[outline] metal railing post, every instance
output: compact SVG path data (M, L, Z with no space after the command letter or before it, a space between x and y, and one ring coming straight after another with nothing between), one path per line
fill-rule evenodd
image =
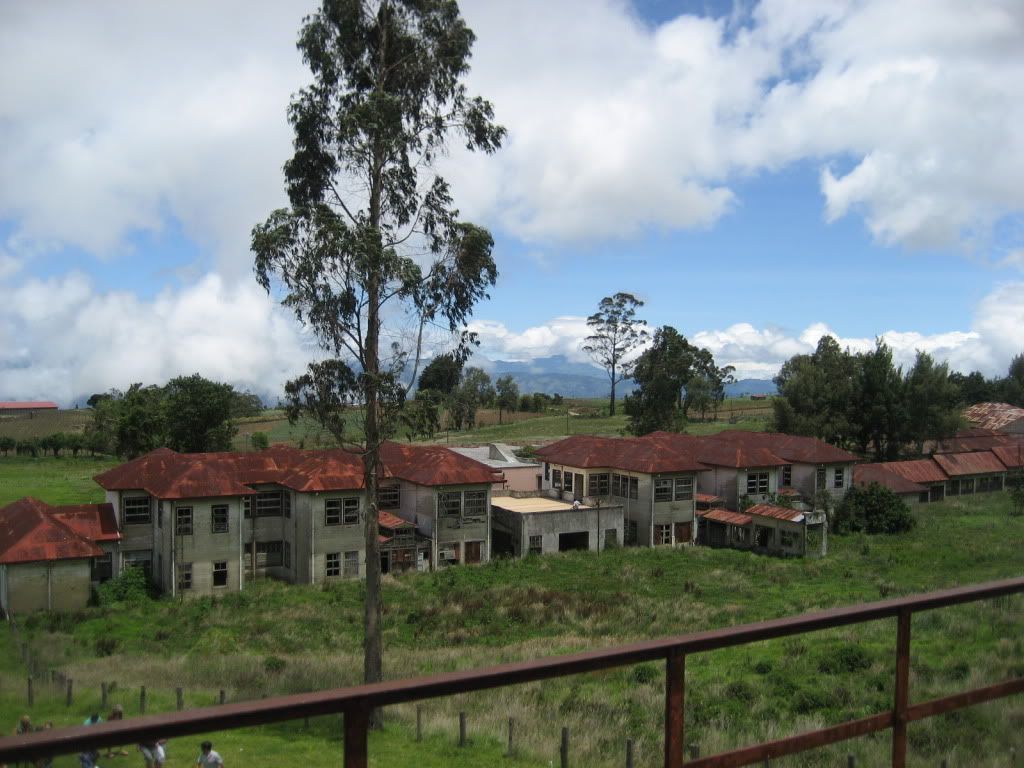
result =
M666 662L665 734L665 751L664 762L665 768L683 768L684 722L685 654L678 648L673 648L668 651Z
M898 613L896 672L893 716L892 757L892 768L905 768L907 743L907 715L909 691L910 643L911 620L912 614L909 609L903 609Z
M344 711L344 768L368 768L368 741L369 711L364 708L355 708Z

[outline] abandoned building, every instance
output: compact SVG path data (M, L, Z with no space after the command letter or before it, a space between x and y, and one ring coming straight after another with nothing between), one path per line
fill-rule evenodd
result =
M503 474L504 481L500 487L509 491L533 491L541 489L541 464L538 462L521 459L510 445L499 443L491 443L484 446L451 447L450 450L480 462Z
M506 555L518 558L533 554L579 550L599 551L621 544L624 530L623 506L619 504L604 504L597 498L592 505L575 504L542 495L504 495L496 492L491 499L494 556Z
M259 452L200 454L180 454L161 448L95 477L118 514L121 564L142 566L156 586L168 594L208 594L221 590L241 590L246 580L268 576L295 583L313 583L365 575L364 517L366 508L362 460L357 454L339 450L307 451L278 446ZM490 552L490 489L500 478L491 468L439 446L416 446L386 443L381 448L383 469L378 493L381 566L386 571L424 570L456 563L486 562Z
M113 508L108 503L53 507L34 498L25 497L0 509L0 608L5 616L41 610L76 610L85 607L91 597L92 585L115 576L117 548L120 537Z
M814 517L800 510L769 504L757 504L738 512L722 509L714 509L700 513L697 543L713 547L726 547L749 550L760 553L784 556L802 556L808 554L808 526L815 523ZM822 514L816 522L820 527L824 519Z
M865 487L876 484L888 489L897 495L908 504L917 504L923 497L926 502L930 493L927 486L907 479L902 475L890 469L886 463L866 463L855 465L853 476L853 485L860 487Z

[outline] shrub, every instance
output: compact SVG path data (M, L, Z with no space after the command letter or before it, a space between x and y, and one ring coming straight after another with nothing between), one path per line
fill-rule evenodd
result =
M277 656L272 655L266 657L264 660L264 669L267 674L274 674L282 672L286 667L287 665L285 660Z
M647 663L642 663L635 666L633 669L632 675L635 682L642 685L654 682L659 676L657 668L653 664Z
M849 533L864 532L868 534L891 534L908 532L917 524L905 502L890 490L876 483L866 487L858 486L850 488L842 501L837 507L834 518L834 532L841 535Z
M269 446L269 435L265 432L256 432L251 435L251 441L253 449L258 451L267 449Z
M102 637L95 639L94 648L97 657L104 657L112 655L116 650L119 644L117 638L107 637Z
M104 606L119 603L139 603L150 599L150 586L143 570L138 567L125 567L118 577L109 580L98 587L97 592L100 605Z
M854 672L871 668L871 659L868 653L859 645L851 644L842 646L833 653L822 658L818 664L819 672L826 673Z

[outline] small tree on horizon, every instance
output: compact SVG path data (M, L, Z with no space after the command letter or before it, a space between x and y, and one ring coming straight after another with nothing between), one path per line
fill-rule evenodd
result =
M634 361L627 359L630 353L642 345L648 337L646 321L636 318L636 310L645 304L630 293L620 292L602 299L597 312L588 317L587 324L592 332L585 340L581 348L586 353L608 373L610 384L609 415L615 416L616 384L631 377Z

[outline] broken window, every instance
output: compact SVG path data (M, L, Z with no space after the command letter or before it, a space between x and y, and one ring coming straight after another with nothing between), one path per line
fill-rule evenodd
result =
M463 509L463 519L469 521L478 522L482 522L486 521L487 515L487 490L468 490L464 492Z
M528 554L533 555L537 555L542 554L543 549L542 542L542 535L531 535L529 538L529 543Z
M350 551L344 553L343 575L347 577L359 577L359 551Z
M401 494L399 485L383 486L378 491L378 506L382 509L399 509L401 505Z
M781 485L784 487L792 487L792 465L784 465L781 470L782 474Z
M693 477L688 476L686 477L678 477L675 479L674 498L676 501L689 500L693 500Z
M671 544L671 524L659 524L654 526L655 545L660 545Z
M826 480L827 476L825 466L817 467L816 476L816 490L824 490L826 487Z
M191 507L178 507L175 513L175 533L180 536L185 535L192 535L193 531L193 512Z
M627 520L624 524L624 542L628 545L634 545L637 543L638 533L638 526L636 520Z
M177 587L179 591L184 591L192 589L192 563L182 563L178 565L178 572Z
M551 473L552 479L552 487L560 489L562 484L561 470L556 469L552 469Z
M842 467L838 467L834 469L834 478L833 487L836 489L842 489L844 486L844 471Z
M149 496L137 496L135 497L122 497L122 521L124 525L151 524L151 504Z
M573 475L570 471L565 471L563 479L563 490L570 492L573 490Z
M747 477L747 495L766 494L769 492L769 472L748 472Z
M341 561L339 552L327 553L325 557L325 575L328 577L337 577L341 575Z
M220 504L211 506L212 528L212 533L227 533L229 529L229 522L228 505L224 504Z
M226 561L213 562L213 587L226 587L228 582L228 569Z
M354 497L326 499L325 503L325 525L329 526L338 525L354 525L359 523L359 499Z
M793 532L785 530L780 530L779 535L779 541L781 546L790 548L796 546L796 534Z
M654 484L654 502L661 502L672 501L673 497L673 492L674 482L670 477L666 479L655 479Z

